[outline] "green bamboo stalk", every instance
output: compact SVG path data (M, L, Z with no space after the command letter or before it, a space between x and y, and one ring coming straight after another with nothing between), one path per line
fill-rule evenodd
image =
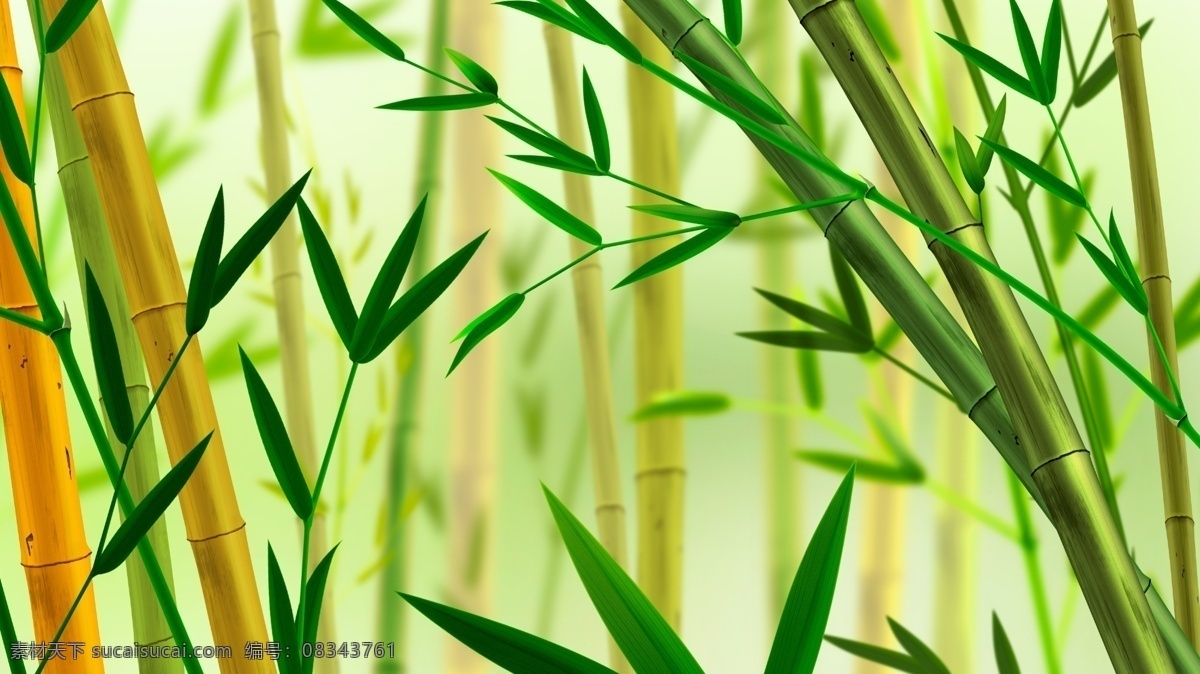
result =
M84 283L85 266L90 267L104 297L114 329L131 407L135 418L142 418L149 403L151 393L142 364L142 353L133 328L116 258L85 146L70 108L58 55L48 54L45 63L45 92L58 166L58 174L63 192L80 283ZM144 645L169 645L173 640L170 627L163 613L141 558L133 555L126 565L135 641ZM148 428L136 439L125 475L125 483L134 501L139 502L159 481L158 454L153 433ZM156 553L167 590L174 592L173 578L166 519L159 519L146 537ZM142 658L137 662L140 674L173 674L184 671L182 659ZM122 461L127 450L118 440L104 415L111 447L118 448L118 459Z
M958 297L967 298L962 307L1010 409L1022 444L1091 611L1117 671L1164 671L1171 666L1160 634L1152 628L1151 615L1087 451L1010 287L945 246L930 244ZM979 221L971 213L937 153L854 3L841 0L791 0L796 13L837 76L912 210L985 258L994 261Z
M1133 0L1108 0L1110 23L1121 90L1135 209L1141 280L1149 301L1152 330L1148 330L1152 382L1162 390L1170 390L1173 375L1178 379L1178 362L1171 283L1154 144L1142 57L1142 46ZM1186 448L1183 433L1159 410L1155 416L1175 615L1193 645L1200 644L1200 584L1197 577L1195 532ZM1154 331L1161 340L1166 362L1159 355Z

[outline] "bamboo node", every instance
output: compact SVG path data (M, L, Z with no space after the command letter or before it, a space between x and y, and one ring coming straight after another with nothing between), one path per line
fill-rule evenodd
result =
M1143 286L1151 281L1160 279L1165 280L1170 284L1171 280L1169 274L1164 273L1162 274L1157 274L1149 276L1143 278L1141 282Z
M122 95L127 95L133 98L133 93L128 90L119 90L96 95L80 100L72 105L72 110L73 112L77 110L81 107L89 103L105 98Z
M825 226L823 230L823 234L827 239L830 230L833 226L840 216L842 216L846 211L855 201L854 200L844 202L839 210L829 221Z
M686 29L683 31L670 48L670 50L673 56L681 43L696 26L706 21L705 17L702 16L698 19Z
M65 170L74 165L88 160L89 156L86 152L80 156L69 160L61 164L58 169L58 174L61 175Z
M133 313L130 319L132 323L145 314L158 310L165 309L172 306L186 306L186 300L179 301L174 301L163 304L155 305L151 305L144 308L140 309Z
M819 0L818 2L812 3L802 15L799 15L799 20L803 26L805 21L811 14L832 4L838 0ZM795 8L795 2L793 2L793 8Z
M243 521L240 526L228 531L197 539L187 538L188 542L194 544L207 542L236 533L245 529L246 523Z
M982 227L982 221L977 221L975 222L970 222L965 224L943 232L947 236L952 236L959 232L972 227ZM940 239L933 238L928 241L927 247L931 250L934 243L938 243Z
M641 479L639 478L655 475L676 473L680 475L686 475L686 470L680 466L667 466L663 467L640 469L636 472L636 478Z
M993 384L993 386L983 393L970 407L966 412L968 418L973 420L972 416L975 412L977 407L990 395L998 390L998 385Z
M91 551L89 550L79 557L70 559L42 564L29 564L22 562L22 567L29 569L38 569L71 564L88 559L91 555ZM26 540L27 544L31 542L32 538L32 533Z
M1030 473L1032 477L1037 471L1049 464L1064 458L1080 452L1086 453L1090 453L1088 449L1084 448L1081 448L1072 450L1048 459L1032 469Z

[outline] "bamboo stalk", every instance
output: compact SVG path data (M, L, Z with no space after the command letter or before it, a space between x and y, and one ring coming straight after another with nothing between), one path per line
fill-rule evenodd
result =
M142 363L143 357L129 315L128 303L122 286L115 253L104 218L89 158L77 125L71 114L58 55L48 54L45 63L45 94L53 135L59 175L67 210L68 220L81 286L85 280L85 267L90 267L105 299L114 329L131 407L135 418L141 418L148 406L151 393ZM132 556L126 564L135 639L138 644L157 645L172 643L173 637L140 556ZM138 503L159 480L156 441L148 425L137 438L125 475L125 482L133 499ZM157 554L167 588L174 592L166 519L160 519L150 530L148 538ZM183 671L182 659L144 658L138 662L140 674L167 674ZM108 425L110 444L121 452L119 459L123 459L125 449Z
M184 319L186 302L183 281L130 92L102 3L97 5L59 53L72 108L89 153L132 314L151 380L161 380L185 337ZM245 659L245 644L252 642L266 643L268 637L246 538L245 523L239 512L199 344L186 350L159 402L159 418L172 462L177 461L209 432L215 432L206 453L180 497L187 535L195 556L215 644L232 648L234 658L219 661L222 672L272 672L272 661ZM48 0L47 15L53 18L62 7L64 0Z
M586 261L574 267L572 273L582 366L589 442L591 448L595 509L600 541L615 561L623 567L627 566L625 509L620 480L620 464L616 438L615 421L602 268L598 256L593 255ZM552 78L559 138L573 147L584 147L585 134L579 94L580 87L571 35L550 24L545 25L545 36ZM578 174L563 172L567 208L586 223L594 221L592 193L586 178ZM618 672L629 672L629 666L616 643L609 637L610 664ZM571 260L588 253L589 245L573 236L569 243Z
M1171 390L1171 376L1179 374L1172 294L1154 144L1142 56L1142 44L1132 0L1109 0L1108 7L1121 92L1134 200L1141 280L1149 300L1151 324L1161 340L1167 362L1165 366L1159 354L1152 331L1147 331L1153 384L1165 391ZM1183 433L1159 410L1155 415L1175 617L1193 645L1200 645L1200 590L1198 586L1195 533L1186 447Z
M0 400L16 516L21 558L29 591L35 638L41 642L51 641L91 570L91 554L84 528L77 484L77 466L71 445L66 404L58 355L50 338L9 321L0 321L0 338L6 346L6 356L0 364ZM84 653L75 657L68 647L64 653L67 659L53 661L44 669L47 674L103 673L103 661L89 657L92 648L101 645L94 592L89 588L58 642L84 644ZM31 317L40 317L38 306L9 236L0 241L0 306ZM25 108L9 2L0 0L0 68L23 125ZM0 162L0 170L31 240L36 240L31 190L14 176L6 162Z
M666 417L638 424L636 435L636 469L638 536L638 584L674 630L680 630L682 605L684 458L683 419ZM657 394L682 388L682 273L677 267L634 285L634 333L636 380L635 406L648 404ZM669 193L677 192L680 180L673 90L632 64L627 70L632 158L632 180ZM668 63L669 53L631 12L622 12L626 35L647 59ZM680 241L678 236L664 237L630 248L633 269ZM673 229L671 224L636 211L632 219L635 238ZM635 205L659 202L636 188L631 194Z
M270 244L270 252L288 433L310 485L319 469L313 420L312 391L299 248L294 216L289 214ZM288 189L293 183L287 134L286 104L283 87L279 28L277 24L274 0L249 0L251 31L260 114L262 153L268 201L274 201ZM309 539L309 574L329 550L325 514L316 514ZM323 603L318 630L318 640L327 643L336 643L334 602ZM339 671L338 658L317 658L315 665L319 674L335 674Z
M1171 666L1160 634L1153 629L1150 612L1083 442L1010 288L943 245L931 246L958 297L968 299L962 307L1008 406L1032 470L1115 668L1119 671L1168 671ZM840 81L912 210L985 257L994 260L978 219L971 214L854 4L838 0L791 0L796 13Z

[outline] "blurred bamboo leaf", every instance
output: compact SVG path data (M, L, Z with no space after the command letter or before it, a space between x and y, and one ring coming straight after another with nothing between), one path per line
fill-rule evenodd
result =
M911 674L925 674L925 671L917 661L908 654L848 639L832 636L826 636L825 640L831 644L857 657L903 672Z
M366 565L356 576L354 582L355 586L364 584L380 573L395 557L395 552L388 552Z
M550 294L546 300L541 303L535 316L531 322L531 326L523 343L520 354L520 361L525 368L531 366L541 354L550 330L549 330L557 303L554 299L558 295Z
M419 97L397 101L377 106L377 109L399 111L448 111L461 110L482 107L496 103L498 99L493 93L468 93Z
M731 212L707 209L689 205L669 204L656 204L654 205L632 205L627 208L670 220L690 223L713 227L736 227L742 223L739 215Z
M246 384L259 435L277 480L298 519L307 520L312 513L313 503L308 485L277 407L266 385L245 352L241 350L241 356Z
M801 53L800 66L800 89L801 93L799 118L802 127L812 139L816 147L829 151L826 141L820 82L824 62L817 53L810 49L806 49ZM779 185L783 187L783 195L785 199L794 199L794 193L779 180ZM868 4L859 3L859 8L869 13Z
M521 386L516 389L515 401L526 447L534 458L540 457L544 444L544 438L546 397L544 388L531 389Z
M947 667L927 645L899 623L888 616L888 623L897 641L919 664L925 674L951 674Z
M728 395L719 392L688 390L662 392L655 395L650 402L634 412L629 419L634 422L639 422L657 418L677 416L705 416L723 413L731 408L732 402Z
M283 503L287 503L287 497L276 481L267 479L260 479L257 484L271 495L277 498ZM329 510L324 501L318 504L314 511L319 516L323 516L328 514Z
M1020 674L1020 669L1013 648L997 614L993 611L993 646L997 667L998 674Z
M786 124L786 120L777 108L770 102L766 101L725 75L703 63L679 51L676 56L700 79L705 83L723 94L761 120L772 124L781 125Z
M427 199L425 195L402 230L379 271L364 303L349 346L349 355L354 362L362 363L381 332L386 313L399 289L414 253L424 217Z
M44 41L46 53L54 53L64 45L82 24L96 4L98 0L67 0L55 16L46 30Z
M89 264L85 263L87 314L90 341L99 389L104 409L108 417L117 440L128 448L134 426L134 422L116 336L110 315L101 291Z
M733 232L734 228L719 227L707 229L662 252L644 263L627 276L613 288L617 289L642 280L678 265L698 255L714 245Z
M217 268L213 294L213 306L222 301L233 287L236 282L272 239L294 207L311 173L311 168L274 202L232 247L222 260Z
M214 382L241 374L241 367L239 351L240 345L252 333L253 319L241 323L219 341L215 347L207 351L205 366L208 377ZM270 343L257 347L248 347L245 352L260 366L279 360L280 354L278 344Z
M533 264L537 261L543 247L548 237L544 236L541 229L537 228L526 233L519 239L515 236L510 237L506 242L501 254L500 267L505 289L509 291L515 291L524 287L532 271Z
M158 124L149 134L147 140L147 149L155 177L160 181L164 180L196 156L201 148L200 144L193 139L178 140L174 138L174 126L171 118L167 117L162 119Z
M489 168L490 173L532 210L563 231L593 246L599 246L604 241L598 231L540 193L524 184Z
M1106 89L1109 84L1116 79L1118 73L1116 61L1115 52L1111 52L1078 87L1072 100L1074 107L1081 107L1089 102ZM1150 19L1139 27L1139 32L1143 41L1154 20Z
M819 364L819 351L802 349L796 351L796 361L801 394L807 408L811 410L819 410L823 408L824 398L824 392Z
M299 218L304 236L305 244L320 295L337 332L344 346L349 349L358 321L358 317L353 301L348 292L341 269L325 235L323 230L304 200L300 199L298 203Z
M870 317L863 294L858 282L857 276L846 260L831 243L829 247L833 271L841 299L851 325L858 330L868 342L873 334Z
M502 0L494 4L511 8L560 27L591 41L602 45L602 40L593 33L593 29L583 22L576 16L559 5L556 0L544 0L540 2L532 0Z
M583 90L585 115L596 165L599 170L605 172L611 168L611 151L605 119L596 92L585 67L583 73Z
M326 587L334 556L340 544L335 544L331 550L326 554L314 569L306 584L304 615L298 617L297 621L299 629L299 644L309 644L316 643L318 638L318 628ZM302 674L312 674L316 658L308 657L303 659Z
M1074 250L1077 241L1076 234L1084 223L1087 216L1085 209L1077 208L1059 199L1046 199L1046 206L1052 245L1051 259L1058 265L1064 265ZM1051 174L1057 174L1060 169L1058 154L1050 153L1043 165ZM1095 171L1087 171L1083 176L1082 180L1085 190L1090 191L1094 183ZM1053 137L1047 133L1047 145Z
M864 21L889 63L895 64L902 60L903 56L890 29L886 17L879 7L877 0L858 0L857 4Z
M1101 364L1100 359L1092 349L1083 349L1081 354L1083 375L1090 404L1094 413L1098 427L1100 438L1104 451L1109 452L1115 449L1110 443L1115 437L1115 428L1112 417L1111 406L1106 379Z
M272 641L280 646L282 652L278 657L280 674L303 674L300 660L301 652L297 633L297 629L287 585L272 547L268 543L268 586Z
M455 337L455 341L462 338L463 342L455 356L447 376L453 371L470 352L489 335L504 324L514 316L525 300L525 293L512 293L471 322Z
M224 210L223 187L219 189L201 237L187 292L186 321L186 329L189 335L195 335L203 328L207 321L212 307L218 266L220 261L223 243L225 216Z
M389 3L383 2L372 3L363 8L363 14L356 13L338 0L321 0L328 9L347 27L369 45L384 54L398 61L406 61L405 53L398 44L370 24L369 19L379 16ZM311 0L302 24L300 44L301 52L313 54L344 53L356 50L351 46L354 41L342 40L337 42L336 37L341 33L328 24L322 25L316 0ZM328 43L337 43L336 48Z
M210 117L216 113L225 102L225 97L233 61L240 40L242 11L240 4L235 3L230 6L220 27L203 76L199 104L201 117Z
M1200 277L1197 277L1178 304L1175 313L1175 320L1177 327L1177 341L1180 349L1194 342L1200 335Z
M482 66L464 54L448 47L443 49L451 61L476 89L494 95L498 95L498 84L493 75Z
M873 482L892 484L917 484L921 482L920 476L915 476L909 467L866 458L838 451L805 449L797 451L795 455L800 461L834 472L844 472L854 468L858 478Z
M865 418L886 452L896 460L897 464L904 469L914 482L920 482L924 480L924 471L919 461L897 430L894 423L885 418L878 410L870 406L864 406L863 410Z
M635 46L616 28L585 0L566 0L567 5L575 12L579 20L590 28L590 32L598 38L602 43L606 44L623 57L635 64L640 64L642 56ZM554 0L544 0L543 5L547 4Z
M1006 147L982 137L981 142L988 146L1005 161L1028 178L1052 194L1082 209L1087 207L1087 201L1083 194L1026 157Z

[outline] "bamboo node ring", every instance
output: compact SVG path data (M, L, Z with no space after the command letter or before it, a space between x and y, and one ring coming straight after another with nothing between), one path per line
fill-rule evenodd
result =
M1085 448L1080 448L1078 449L1072 450L1051 458L1040 464L1031 471L1031 476L1035 474L1040 469L1054 462L1077 453L1089 453L1089 450Z

